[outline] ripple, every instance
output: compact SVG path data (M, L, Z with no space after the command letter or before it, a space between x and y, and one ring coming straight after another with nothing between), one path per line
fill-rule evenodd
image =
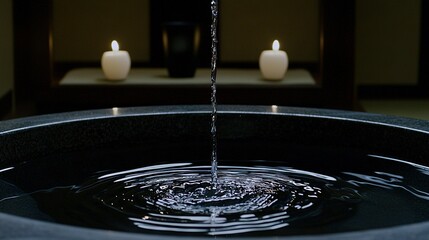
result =
M405 177L382 172L374 172L374 175L370 175L354 173L350 172L344 172L344 174L355 177L361 181L352 179L348 180L349 183L356 186L369 185L381 188L388 189L397 189L409 192L416 197L426 200L429 200L429 192L418 189L410 185L403 183Z
M89 181L75 189L75 193L81 195L82 201L95 201L111 211L121 214L137 228L154 231L159 230L173 232L204 233L210 235L220 235L279 229L294 225L319 224L308 219L317 219L324 214L324 208L331 203L336 205L338 214L330 217L330 222L342 217L351 209L349 205L359 202L360 197L358 193L344 186L336 178L322 174L285 167L277 167L255 166L251 167L239 166L223 166L219 168L217 186L212 185L210 166L196 166L188 163L157 165L102 175Z

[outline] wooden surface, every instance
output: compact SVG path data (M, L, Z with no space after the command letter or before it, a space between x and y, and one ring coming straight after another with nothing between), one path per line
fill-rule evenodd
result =
M210 69L198 69L194 78L169 78L166 69L160 68L139 68L131 69L127 79L123 80L106 80L100 68L82 68L72 70L65 75L63 79L59 83L60 86L75 85L114 85L118 86L131 85L158 85L181 86L188 86L199 85L208 87L210 84ZM218 69L217 82L218 86L227 85L239 85L245 87L270 87L281 86L304 85L315 85L316 82L308 71L303 69L294 69L287 71L284 80L263 80L260 71L256 69Z

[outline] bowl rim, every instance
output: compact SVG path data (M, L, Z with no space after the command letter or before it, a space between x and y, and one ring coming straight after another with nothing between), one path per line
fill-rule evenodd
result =
M211 106L207 105L172 105L170 106L159 106L114 108L78 111L39 115L0 121L0 135L13 132L51 125L99 119L104 119L120 117L129 117L162 115L181 114L211 114ZM254 105L218 105L218 114L252 114L269 115L301 117L336 120L377 125L388 127L400 128L406 130L429 134L429 121L402 117L371 113L341 110L311 108L287 107L274 105L270 106Z

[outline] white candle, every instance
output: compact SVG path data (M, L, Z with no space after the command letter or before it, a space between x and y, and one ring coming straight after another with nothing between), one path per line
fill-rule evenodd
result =
M102 68L106 79L113 80L121 80L126 79L130 69L131 63L130 57L128 51L119 50L119 46L118 42L114 40L111 44L112 51L107 51L103 53L101 61Z
M288 57L286 52L279 50L280 46L279 41L275 40L272 45L273 50L266 50L261 53L259 60L260 69L264 79L271 80L281 80L283 79L288 67Z

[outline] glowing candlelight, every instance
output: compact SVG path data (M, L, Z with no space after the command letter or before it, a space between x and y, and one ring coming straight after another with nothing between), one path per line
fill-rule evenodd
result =
M121 80L126 79L130 69L131 63L130 57L128 51L119 50L119 45L117 41L113 40L111 44L112 51L107 51L103 53L101 61L102 68L106 79L111 80Z
M283 79L288 67L288 57L286 52L280 50L280 45L279 41L275 40L272 45L272 50L266 50L261 53L259 61L260 69L264 79L271 80L281 80Z
M115 40L113 40L111 44L111 46L112 50L116 52L117 51L119 51L119 45L117 41Z

